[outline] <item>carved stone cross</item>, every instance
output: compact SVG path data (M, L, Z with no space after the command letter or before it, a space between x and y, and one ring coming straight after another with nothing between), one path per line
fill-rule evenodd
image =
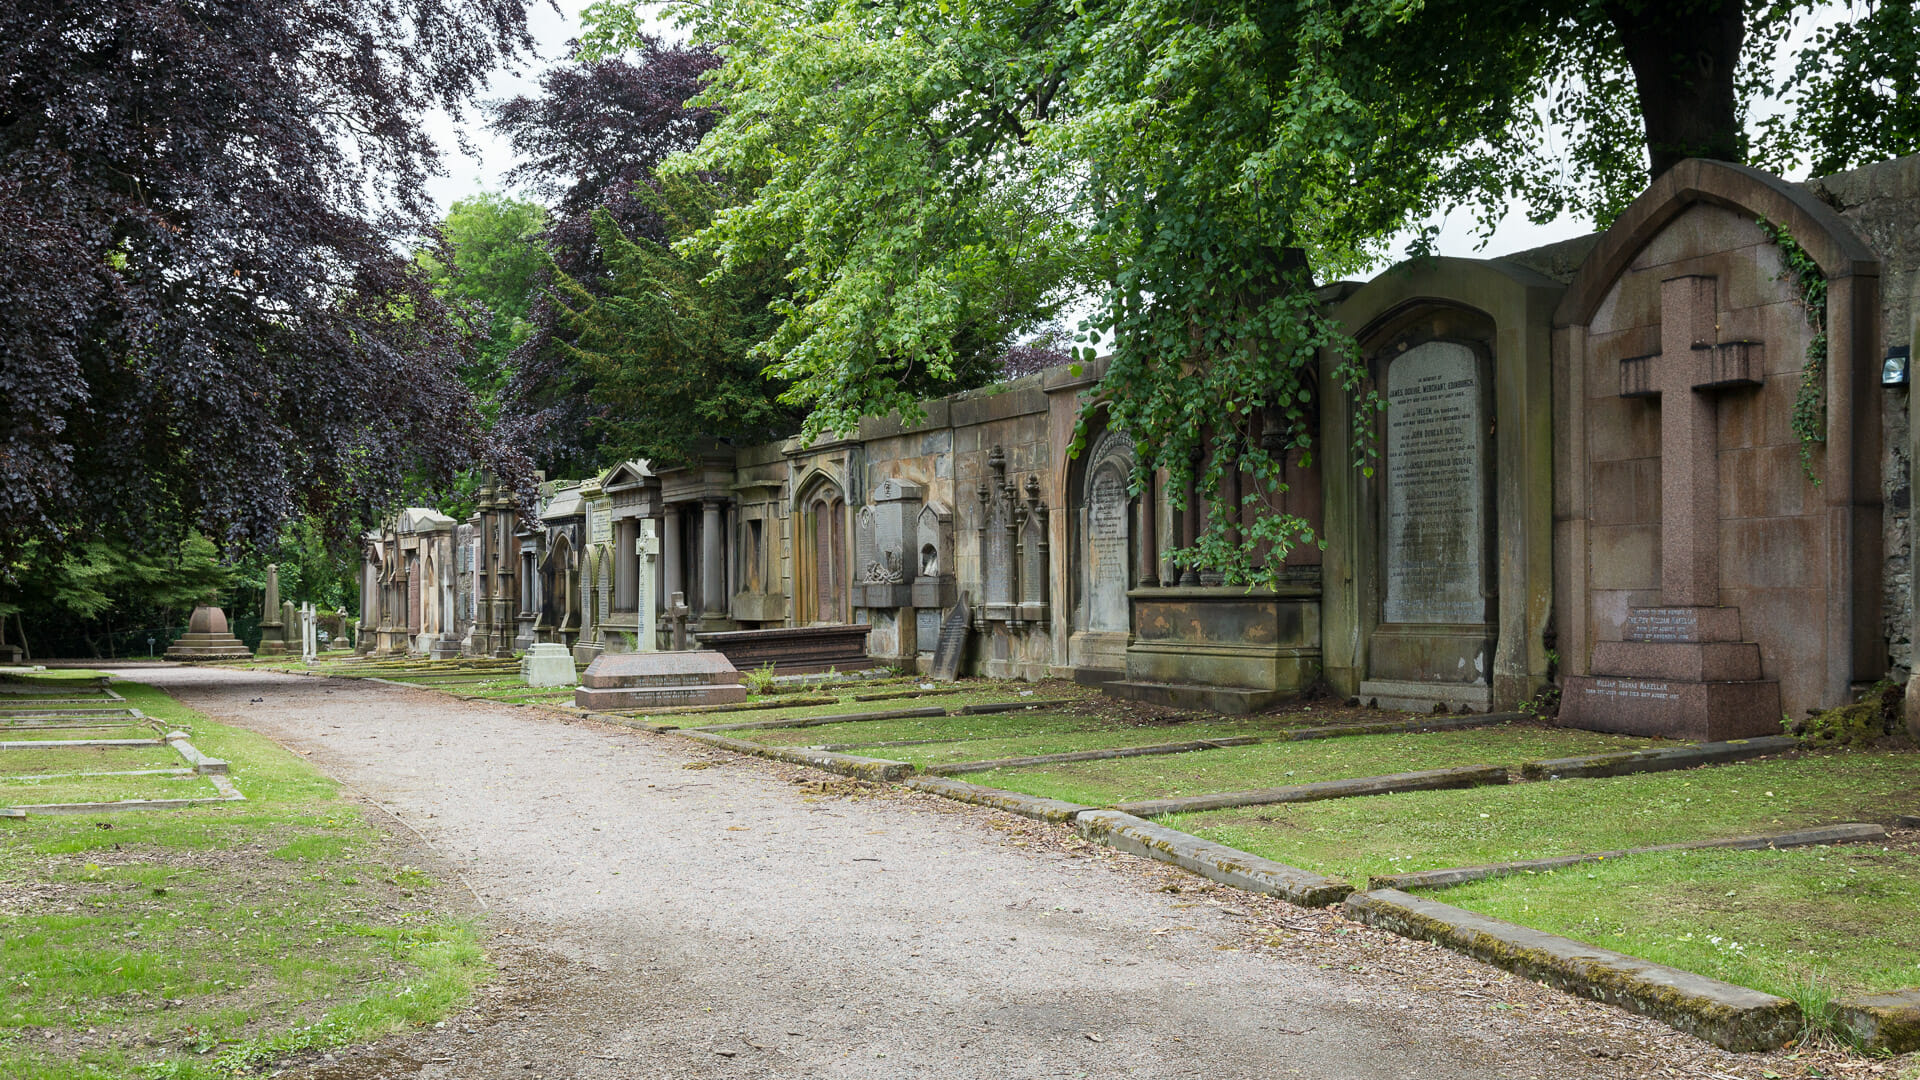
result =
M670 625L671 641L671 650L676 651L686 651L688 647L687 621L692 611L685 602L683 592L676 591L671 594L670 603L662 615Z
M1715 606L1718 599L1718 535L1717 390L1762 386L1763 346L1757 342L1719 342L1715 277L1685 276L1665 280L1661 287L1661 352L1621 360L1619 395L1661 398L1662 603L1671 606Z

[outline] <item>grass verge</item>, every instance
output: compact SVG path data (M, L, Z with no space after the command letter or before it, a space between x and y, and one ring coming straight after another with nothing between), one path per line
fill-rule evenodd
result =
M1269 858L1362 883L1376 875L1778 832L1849 821L1883 821L1920 802L1920 753L1829 751L1683 771L1590 780L1571 780L1218 811L1169 817L1165 824Z
M461 1003L488 968L460 894L410 864L409 853L340 798L334 783L258 734L211 722L149 686L118 684L131 701L151 715L192 727L198 748L229 761L248 801L187 810L39 817L0 823L0 1073L21 1080L140 1077L198 1080L232 1076L299 1050L346 1045L440 1017Z
M1197 753L1073 763L1021 770L1010 769L970 774L965 778L985 785L1098 806L1143 799L1246 790L1473 764L1517 766L1526 760L1651 746L1650 741L1564 729L1513 725L1489 728L1402 735L1375 735L1215 749ZM1206 737L1181 728L1163 741Z
M1808 1018L1821 1018L1832 998L1920 986L1920 869L1920 851L1911 846L1854 845L1770 851L1708 851L1653 854L1537 874L1489 880L1448 890L1439 897L1449 904L1799 1001Z

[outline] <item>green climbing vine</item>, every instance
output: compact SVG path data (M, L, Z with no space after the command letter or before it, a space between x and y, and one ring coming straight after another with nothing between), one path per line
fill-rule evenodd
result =
M1797 242L1786 228L1761 217L1757 222L1763 233L1783 251L1787 270L1780 276L1796 284L1809 325L1814 332L1807 346L1800 384L1791 415L1791 427L1800 440L1800 455L1804 472L1810 482L1818 486L1820 480L1814 469L1812 457L1813 444L1825 441L1826 390L1828 355L1827 309L1828 283L1826 276L1812 257Z

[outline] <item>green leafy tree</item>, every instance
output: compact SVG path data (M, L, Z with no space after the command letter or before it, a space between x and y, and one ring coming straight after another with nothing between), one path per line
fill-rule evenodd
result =
M555 309L564 333L555 338L602 409L600 445L614 457L645 457L661 464L689 463L701 447L717 438L747 444L790 434L797 418L778 401L782 387L752 357L752 350L779 322L771 304L784 295L784 265L772 259L716 272L712 259L685 258L653 240L625 234L609 212L601 208L592 215L607 274L591 289L564 273L555 274ZM653 199L674 234L688 232L683 214L691 212L703 223L721 190L700 181L679 180L667 184Z
M1307 0L1289 5L1181 0L1029 0L1020 4L726 0L673 5L698 39L718 43L725 60L698 103L723 114L698 148L665 169L767 176L751 201L724 213L682 247L731 268L781 252L793 262L794 296L779 327L759 346L818 428L848 429L862 415L912 407L902 374L951 363L964 312L1036 310L1083 289L1096 303L1082 340L1113 355L1100 395L1111 420L1139 442L1141 469L1167 468L1177 498L1190 476L1211 502L1234 463L1261 479L1247 499L1254 520L1234 544L1223 520L1180 557L1252 583L1271 579L1278 551L1314 539L1306 523L1268 509L1282 489L1281 460L1311 455L1321 350L1349 357L1331 375L1367 409L1376 401L1343 336L1322 317L1318 284L1375 263L1407 225L1465 206L1490 222L1518 200L1543 219L1573 212L1606 222L1647 180L1686 156L1844 164L1906 146L1907 74L1893 57L1914 55L1913 20L1873 12L1824 52L1817 40L1784 86L1767 82L1766 64L1809 5L1750 6L1740 0L1483 2L1460 0ZM1769 94L1811 109L1890 119L1878 137L1812 123L1760 125L1757 145L1742 125L1749 104ZM629 9L608 3L589 11L588 49L618 48L635 29ZM1372 447L1346 449L1364 463Z
M499 415L500 396L510 374L509 356L529 338L533 330L530 316L536 290L548 260L540 239L548 217L540 204L499 193L485 192L454 201L440 226L437 244L417 250L416 257L440 296L467 303L470 320L483 339L458 374L480 401L483 413L490 420Z

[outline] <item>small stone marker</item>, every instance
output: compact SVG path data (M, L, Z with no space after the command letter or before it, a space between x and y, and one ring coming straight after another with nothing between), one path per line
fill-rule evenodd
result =
M550 687L576 685L576 671L571 651L564 645L556 643L536 643L529 648L522 658L521 669L522 678L529 686Z
M720 652L708 650L667 652L603 654L595 659L581 676L581 686L574 692L577 706L600 711L659 707L739 703L747 698L746 688L740 684L738 669Z
M970 627L971 617L967 596L963 593L942 624L932 664L931 676L935 681L949 682L956 681Z
M676 591L671 594L670 604L663 613L663 618L669 623L671 640L670 648L677 652L689 650L687 626L687 621L691 614L691 610L685 602L683 593Z

